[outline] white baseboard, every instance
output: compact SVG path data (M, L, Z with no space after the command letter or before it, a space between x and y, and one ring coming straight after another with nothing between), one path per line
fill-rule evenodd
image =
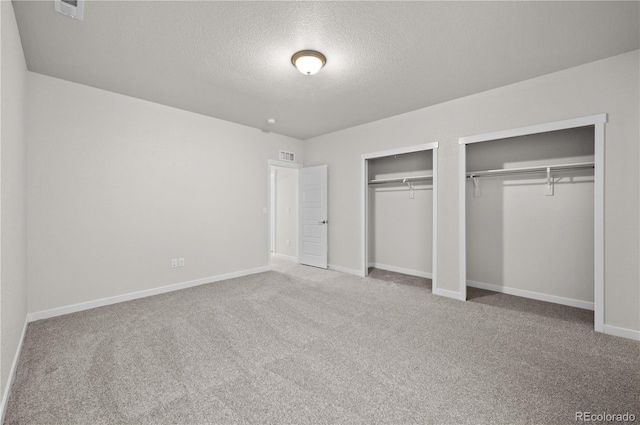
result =
M414 276L432 279L432 273L428 272L424 272L416 270L398 267L379 263L369 263L369 267L373 267L379 269L399 273Z
M481 282L467 280L467 286L517 296L548 302L560 304L594 311L594 303L586 301L579 300L541 293L502 286Z
M353 269L335 265L331 264L328 264L328 269L330 270L351 274L361 276L363 275L361 270Z
M298 258L293 256L284 255L284 254L273 253L272 256L276 258L285 260L298 263Z
M196 286L249 275L265 272L271 270L270 266L261 267L235 272L179 283L125 294L57 308L31 313L27 317L28 322L40 320L72 313L118 303L184 289Z
M605 325L603 330L605 334L621 337L633 340L640 341L640 331L623 328L618 327L610 325Z
M432 294L446 297L464 301L465 300L461 298L461 294L460 292L443 289L437 288L433 288Z
M9 372L9 376L5 390L2 396L2 402L0 416L0 424L4 423L5 416L9 398L14 380L16 372L26 333L27 328L29 321L28 322L28 315L25 320L17 349Z

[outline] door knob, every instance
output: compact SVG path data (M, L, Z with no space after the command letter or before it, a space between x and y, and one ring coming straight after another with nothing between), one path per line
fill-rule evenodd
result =
M323 221L319 221L318 224L326 224L327 222L327 220L321 220Z

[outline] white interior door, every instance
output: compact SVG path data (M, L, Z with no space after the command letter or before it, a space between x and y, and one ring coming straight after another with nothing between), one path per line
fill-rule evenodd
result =
M299 169L299 224L300 228L299 235L299 263L327 269L327 254L328 250L327 237L328 222L327 217L327 165Z

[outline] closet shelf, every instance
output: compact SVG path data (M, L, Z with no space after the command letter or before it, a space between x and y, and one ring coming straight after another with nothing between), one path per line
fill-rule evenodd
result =
M547 173L555 171L569 170L594 168L595 164L594 162L583 162L581 163L559 164L542 166L538 166L515 168L511 168L488 170L475 171L466 173L466 178L471 178L486 177L507 175L511 174L534 173Z
M424 175L420 176L413 176L393 178L377 179L369 180L368 184L373 185L377 184L396 183L407 183L417 181L429 180L433 178L433 175Z

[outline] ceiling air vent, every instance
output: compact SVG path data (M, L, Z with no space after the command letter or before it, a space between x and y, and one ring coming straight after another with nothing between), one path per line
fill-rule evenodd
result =
M73 18L79 20L83 20L84 10L84 0L54 0L55 11L62 14Z
M295 153L281 150L279 152L279 156L280 160L285 161L291 162L295 162Z

